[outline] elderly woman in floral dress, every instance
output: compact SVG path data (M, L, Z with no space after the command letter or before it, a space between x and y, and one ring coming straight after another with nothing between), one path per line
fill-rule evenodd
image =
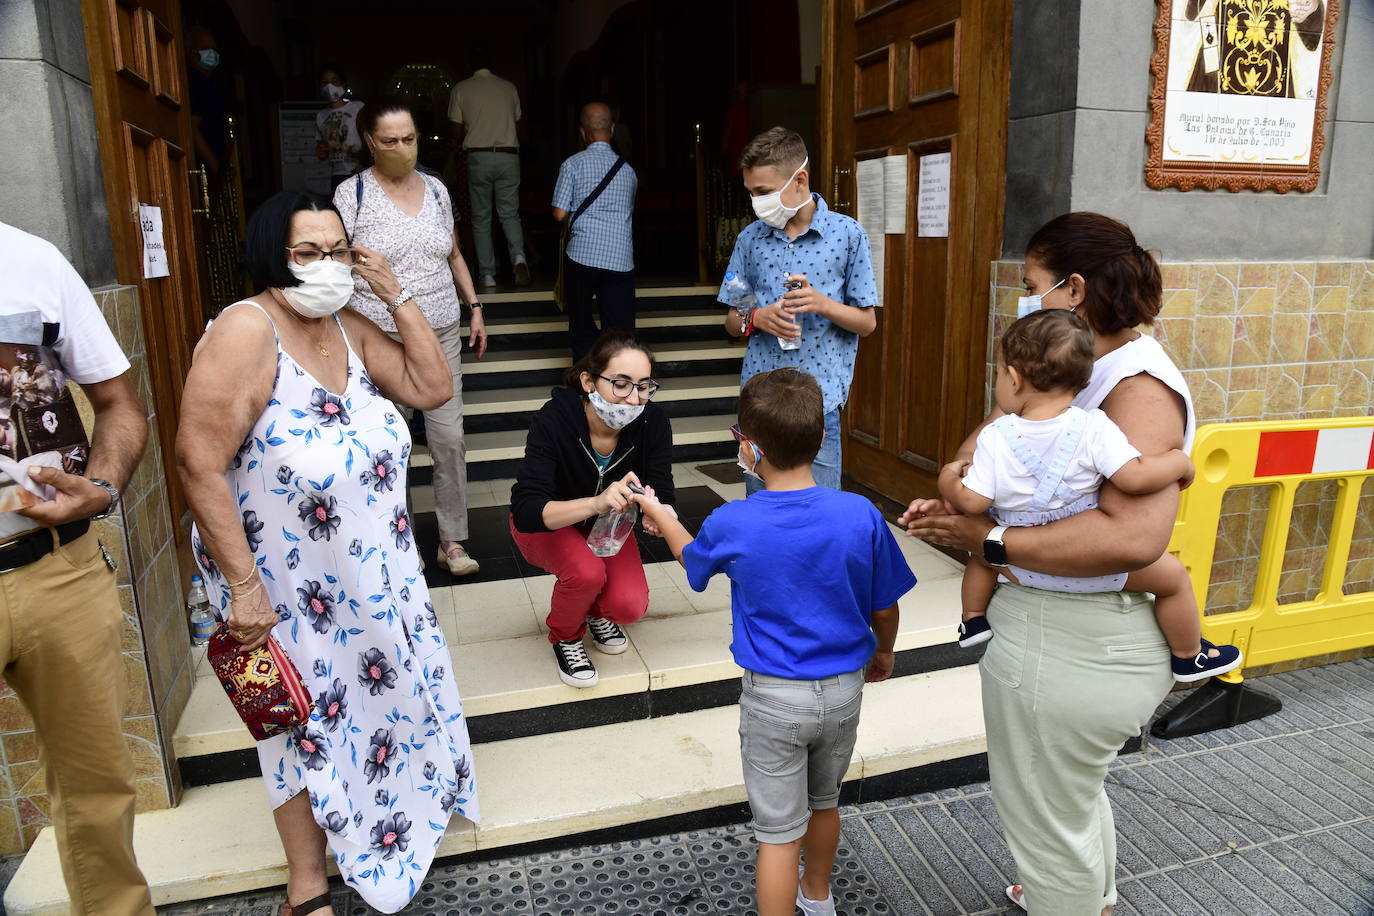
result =
M433 860L451 813L478 818L471 750L449 653L423 578L405 501L405 476L412 449L408 429L392 399L425 409L448 400L452 384L443 349L415 304L406 300L383 255L351 246L338 213L326 201L305 193L282 192L261 206L245 234L246 267L263 292L222 312L198 346L184 392L177 446L179 468L195 521L192 543L212 599L231 636L251 649L274 637L298 668L314 701L308 723L258 744L260 763L289 866L286 916L330 913L324 853L328 845L345 880L373 907L391 914L409 903ZM348 309L355 271L390 303L400 342Z

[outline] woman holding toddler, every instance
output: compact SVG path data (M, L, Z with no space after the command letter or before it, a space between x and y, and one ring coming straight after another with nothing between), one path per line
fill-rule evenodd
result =
M1196 422L1186 381L1160 345L1134 328L1152 323L1162 304L1160 268L1123 223L1095 213L1068 213L1048 222L1028 242L1021 318L999 342L997 406L940 474L941 500L915 500L901 519L913 536L972 553L964 588L963 645L989 642L980 667L992 790L1022 882L1006 890L1013 902L1035 914L1086 916L1109 913L1116 901L1114 824L1104 784L1107 767L1127 740L1137 735L1177 680L1198 680L1240 665L1237 649L1203 642L1186 573L1176 559L1165 555L1182 487L1193 479L1187 456Z

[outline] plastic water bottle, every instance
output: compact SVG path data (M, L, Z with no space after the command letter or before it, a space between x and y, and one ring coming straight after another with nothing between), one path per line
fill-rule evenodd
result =
M206 646L217 622L212 612L203 580L200 574L193 574L191 581L191 586L188 593L187 602L191 640L192 646Z
M630 537L637 519L638 507L632 505L622 511L610 510L598 516L587 539L589 547L594 555L603 558L616 556Z
M748 314L754 309L758 307L758 300L747 281L735 272L731 271L725 274L723 287L726 298L734 308L747 318Z
M790 339L778 337L778 344L782 350L798 350L801 346L801 338ZM805 285L805 281L801 280L791 280L790 275L785 272L785 276L783 284L785 292L800 289ZM801 325L800 319L795 316L792 316L793 321L797 322L799 329Z

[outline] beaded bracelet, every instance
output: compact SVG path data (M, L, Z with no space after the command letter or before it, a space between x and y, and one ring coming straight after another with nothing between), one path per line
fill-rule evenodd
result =
M258 571L255 565L244 578L236 582L232 582L228 583L228 588L233 589L242 587L246 585L257 575Z

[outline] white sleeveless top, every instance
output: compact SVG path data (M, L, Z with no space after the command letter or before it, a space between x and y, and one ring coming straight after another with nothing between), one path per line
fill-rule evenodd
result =
M1095 361L1090 383L1073 400L1073 405L1088 411L1097 409L1120 381L1143 372L1149 374L1180 395L1186 407L1186 418L1183 451L1190 452L1196 428L1196 420L1190 391L1180 371L1154 337L1143 335L1138 338L1101 357Z

